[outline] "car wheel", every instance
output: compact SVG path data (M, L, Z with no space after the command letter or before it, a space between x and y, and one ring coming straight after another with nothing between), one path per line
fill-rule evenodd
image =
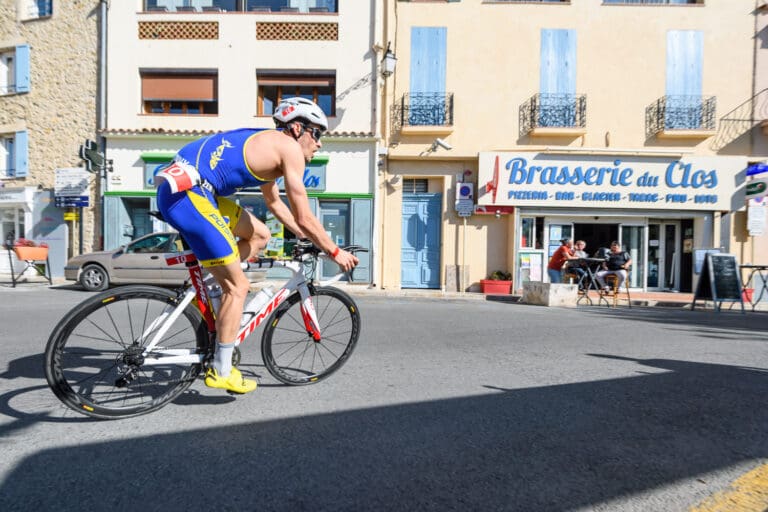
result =
M105 270L100 266L92 264L93 265L87 265L83 270L80 277L80 283L87 291L101 291L106 289L109 284L109 278Z

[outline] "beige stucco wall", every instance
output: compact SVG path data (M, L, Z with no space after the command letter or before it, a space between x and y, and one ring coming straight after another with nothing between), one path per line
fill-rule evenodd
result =
M141 0L111 2L109 10L110 30L109 62L121 64L109 67L108 129L147 129L219 131L241 126L274 127L270 117L258 117L256 71L266 69L336 70L337 115L329 120L331 132L375 132L373 103L375 93L377 54L372 48L375 42L372 35L377 23L372 2L341 0L338 15L239 13L141 13ZM170 116L142 115L140 68L164 70L179 69L218 69L219 114L215 116ZM165 40L139 39L138 26L139 21L211 21L219 24L219 39L190 40L186 39ZM256 39L256 22L339 23L339 39L301 41Z
M382 125L389 144L389 158L378 190L386 194L386 204L382 206L384 261L399 261L401 192L386 183L395 173L407 176L433 175L443 180L445 193L441 261L441 274L448 265L460 264L455 246L462 221L453 210L455 174L470 168L477 189L486 185L477 179L477 157L483 151L546 151L563 147L586 154L634 153L664 155L753 155L758 144L750 134L753 125L725 122L722 118L752 98L755 50L756 1L708 0L702 5L603 5L601 0L580 0L562 4L514 3L465 0L453 3L388 1L386 29L398 59L396 72L386 83L386 104L391 105L409 91L410 35L412 26L447 26L446 91L454 94L454 124L449 129L417 136L391 131L390 109ZM667 33L671 30L698 30L703 32L703 95L717 97L717 132L711 137L682 139L645 138L645 108L665 95ZM586 135L537 138L520 134L519 107L539 91L540 29L573 29L577 32L576 91L587 96ZM476 283L497 268L513 269L514 214L497 219L492 216L472 217L468 222L466 258L470 283ZM726 215L729 251L751 253L753 249L740 233L744 231L743 216ZM399 286L400 267L380 265L382 285ZM447 140L454 149L427 151L435 136Z
M29 140L29 175L25 178L1 180L5 187L33 187L54 188L55 168L81 167L78 149L85 139L94 139L96 134L98 0L70 0L66 2L54 2L53 17L19 22L17 11L25 6L25 0L7 0L0 3L0 48L10 48L20 44L30 44L30 75L31 87L29 93L0 96L0 133L27 129ZM94 228L99 209L95 187L91 187L90 208L83 208L84 232L84 248L88 251L99 238Z

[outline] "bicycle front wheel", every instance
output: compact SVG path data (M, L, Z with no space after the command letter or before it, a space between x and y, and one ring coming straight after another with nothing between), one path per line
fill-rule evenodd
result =
M301 309L301 298L299 293L294 293L275 311L263 332L261 349L264 363L271 375L281 382L291 385L303 385L317 382L327 377L336 371L347 361L357 342L360 331L360 316L358 308L352 298L341 290L331 287L310 287L311 300L316 312L320 329L321 339L317 341L307 332Z
M181 363L149 364L151 360L157 361L164 357L197 355L206 349L208 336L206 327L198 310L192 305L187 306L165 333L153 352L143 356L144 349L166 321L161 321L176 309L177 294L169 290L150 286L126 286L99 294L79 304L57 325L48 341L45 354L45 374L49 385L57 397L69 407L88 416L104 419L122 418L139 415L158 409L175 398L189 387L201 371L202 363Z

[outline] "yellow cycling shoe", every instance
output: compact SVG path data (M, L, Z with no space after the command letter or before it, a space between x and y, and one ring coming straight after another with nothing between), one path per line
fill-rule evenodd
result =
M208 387L224 389L234 393L242 394L254 391L258 383L254 380L244 379L241 373L237 368L233 367L229 376L225 377L219 376L215 369L209 368L206 373L205 383Z

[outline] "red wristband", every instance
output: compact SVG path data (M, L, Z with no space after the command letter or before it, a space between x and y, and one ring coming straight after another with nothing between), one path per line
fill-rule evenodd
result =
M339 253L340 249L338 246L337 246L333 252L331 253L331 257L334 258L336 258Z

